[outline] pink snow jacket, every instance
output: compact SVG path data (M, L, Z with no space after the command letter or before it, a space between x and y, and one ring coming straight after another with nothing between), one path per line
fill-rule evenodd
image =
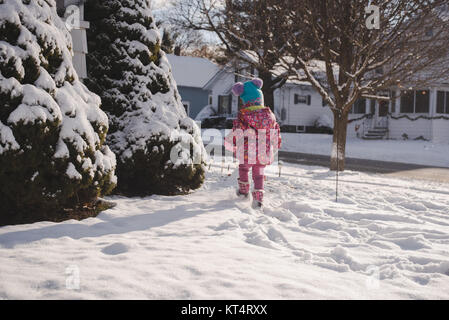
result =
M281 141L280 128L273 113L269 107L261 106L250 106L239 111L237 119L233 123L233 128L231 133L225 137L224 141L226 149L233 152L241 164L269 165L273 162L275 154L281 148Z

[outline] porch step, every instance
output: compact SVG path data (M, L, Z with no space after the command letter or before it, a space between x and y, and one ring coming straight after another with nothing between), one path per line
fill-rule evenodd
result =
M375 135L377 136L364 135L362 138L362 139L367 140L383 140L384 138L384 136L379 136Z
M366 140L380 140L384 139L387 133L388 133L388 129L386 128L380 127L376 127L367 131L362 138Z
M380 127L375 127L372 129L368 131L372 131L387 132L388 130L388 128Z

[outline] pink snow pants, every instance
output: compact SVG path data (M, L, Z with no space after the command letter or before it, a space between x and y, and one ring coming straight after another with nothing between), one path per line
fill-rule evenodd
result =
M249 180L249 172L252 167L252 176L254 184L254 189L258 189L263 190L264 188L264 171L265 165L252 164L240 164L239 167L239 175L240 181L244 182L248 182Z

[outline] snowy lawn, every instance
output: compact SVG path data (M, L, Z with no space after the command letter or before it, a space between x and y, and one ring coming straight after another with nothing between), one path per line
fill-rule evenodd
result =
M363 159L398 162L446 167L449 167L449 143L445 144L440 144L424 141L383 140L364 140L356 138L347 139L346 154L347 157ZM282 150L287 151L311 154L330 155L332 147L332 135L320 134L310 134L282 133L283 143Z
M277 167L272 167L266 185L266 207L263 213L250 208L249 201L237 200L234 194L236 174L222 176L220 167L212 166L204 186L188 196L133 198L111 197L117 206L100 214L97 218L59 223L46 222L0 228L0 299L50 298L114 299L118 298L169 299L337 299L399 298L404 299L449 298L449 185L419 181L409 181L347 171L341 175L341 202L334 202L334 174L323 168L284 164L282 178L277 177ZM76 290L76 278L78 270L80 282Z

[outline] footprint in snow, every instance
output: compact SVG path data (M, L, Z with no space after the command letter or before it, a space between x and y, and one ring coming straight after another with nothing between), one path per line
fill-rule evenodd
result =
M398 203L397 205L409 210L414 211L422 212L423 211L427 211L427 207L422 204L415 202L406 201L404 202Z
M411 250L428 249L432 248L432 246L430 242L421 234L415 236L411 236L407 238L398 239L394 239L390 240L392 242L398 245L404 250Z
M104 254L111 255L116 255L125 253L129 251L129 248L125 245L122 243L115 243L106 247L101 250Z
M255 230L257 231L249 232L244 234L246 238L246 242L250 244L254 245L271 249L277 249L273 246L272 241L268 240L266 235L259 230Z

